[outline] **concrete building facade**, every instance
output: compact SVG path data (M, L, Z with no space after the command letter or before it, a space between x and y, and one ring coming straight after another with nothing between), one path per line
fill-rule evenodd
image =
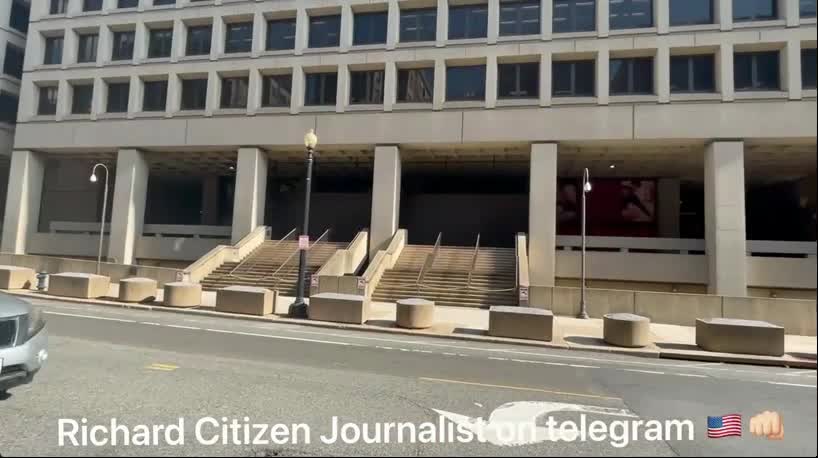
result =
M33 0L15 140L10 166L1 251L77 257L95 256L94 228L101 217L101 186L86 180L95 161L109 165L112 190L107 257L121 263L191 262L218 243L236 242L262 224L282 235L299 223L304 132L314 128L319 137L314 225L318 234L330 226L343 238L370 227L370 254L384 247L398 228L407 227L412 243L433 243L436 233L451 234L451 244L468 244L474 234L496 245L512 244L516 232L528 233L531 285L571 284L577 278L575 181L587 167L597 187L588 196L601 207L594 210L592 279L621 286L670 288L744 297L751 290L811 297L815 296L816 40L815 1L794 0L742 1L726 0L335 0Z

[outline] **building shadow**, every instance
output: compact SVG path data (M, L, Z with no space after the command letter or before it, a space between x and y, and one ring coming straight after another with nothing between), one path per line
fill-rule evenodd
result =
M605 342L602 338L583 336L564 336L563 338L566 342L581 345L598 346L615 347Z
M661 349L666 350L694 351L701 351L703 350L694 344L689 344L666 342L656 342L655 345Z
M810 360L814 360L818 359L817 355L815 353L793 352L789 352L786 354L796 358Z
M487 331L480 329L468 328L458 327L453 330L453 334L457 334L476 335L483 336L488 335Z
M391 320L377 319L369 320L364 323L367 325L388 328L393 328L397 327L395 321Z

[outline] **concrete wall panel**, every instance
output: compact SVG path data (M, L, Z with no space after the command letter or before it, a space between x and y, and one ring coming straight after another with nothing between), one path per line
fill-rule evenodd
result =
M685 294L671 294L639 291L635 293L635 313L650 318L652 322L685 326L695 326L696 319L718 318L722 316L722 297L707 295Z

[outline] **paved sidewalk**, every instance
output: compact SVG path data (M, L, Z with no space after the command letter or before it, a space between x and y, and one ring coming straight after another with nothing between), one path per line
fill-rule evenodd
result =
M8 291L12 294L46 299L102 305L216 316L227 318L260 321L274 321L329 328L355 329L414 335L434 336L444 338L520 344L543 347L622 353L658 358L665 358L815 368L818 349L818 339L814 336L786 335L785 340L785 357L774 357L708 352L698 348L695 343L695 327L652 323L651 330L654 344L644 348L632 349L608 345L602 339L602 319L580 319L562 316L555 317L554 336L552 342L543 342L487 336L489 312L485 309L440 306L436 308L435 326L425 330L412 330L397 328L395 324L395 303L373 302L370 311L370 319L363 325L322 322L308 320L287 318L286 313L294 298L280 295L273 315L264 317L230 314L215 311L216 292L204 291L202 306L194 309L179 309L161 306L163 291L158 289L155 302L140 304L129 304L118 302L118 284L112 284L107 298L92 300L58 297L34 291L22 290Z

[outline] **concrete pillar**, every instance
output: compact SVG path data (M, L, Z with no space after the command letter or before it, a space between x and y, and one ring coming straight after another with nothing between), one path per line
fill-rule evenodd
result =
M717 61L717 80L720 91L722 95L722 101L727 102L735 101L734 61L734 47L732 43L721 43L716 59Z
M141 79L136 75L131 75L129 83L129 98L127 114L128 118L131 119L142 109L143 95L143 87Z
M71 88L69 82L66 80L60 80L57 85L58 87L57 103L56 108L56 120L61 120L71 114Z
M264 51L266 47L266 19L262 11L256 11L254 15L253 26L253 38L251 46L252 53L252 57L258 57L260 53Z
M296 13L296 33L294 47L294 53L297 55L301 55L308 46L309 18L308 14L305 8L299 8Z
M790 39L787 43L786 48L783 53L782 70L785 87L788 92L790 100L798 100L802 99L803 86L802 73L801 48L801 43L799 39Z
M433 110L442 110L445 101L446 87L446 64L445 60L439 59L435 61L433 97Z
M488 0L487 11L487 40L488 44L496 44L499 35L500 9L500 0Z
M293 67L292 81L290 114L295 114L299 113L304 104L304 99L305 91L304 84L305 84L303 68L300 66Z
M258 69L249 69L248 82L247 105L247 114L255 114L260 107L261 103L262 83L261 78L262 80L261 74Z
M439 47L445 46L445 44L448 39L448 0L437 0L436 37L436 46Z
M715 141L707 147L705 154L705 226L706 251L708 260L709 283L708 290L711 294L743 297L747 294L746 240L745 221L744 152L744 141Z
M655 22L657 29L657 34L665 34L669 33L670 0L655 0Z
M657 89L658 99L659 103L669 103L671 98L670 79L670 50L668 46L661 43L657 49L655 61L656 71L654 72L655 86Z
M396 102L397 90L397 67L395 62L385 62L384 85L384 111L388 112L393 110L393 107Z
M540 106L545 107L550 106L552 102L552 84L553 80L552 67L552 56L551 52L546 50L542 52L540 60L540 86L539 88L540 92L539 96L540 102Z
M133 52L134 56L134 61L137 63L141 62L147 58L149 32L145 23L140 21L135 25L134 40L134 48Z
M4 218L2 238L2 252L18 254L25 254L28 235L36 231L39 218L45 163L44 157L32 151L22 150L17 150L12 152L9 172L8 187Z
M169 116L181 110L181 82L177 74L170 74L168 77L167 102L166 107L166 116Z
M715 0L718 2L717 9L717 14L719 23L722 31L729 31L733 29L733 10L732 6L733 0Z
M399 41L400 29L399 25L400 17L400 9L398 0L388 0L388 12L387 35L386 47L390 50L395 49L396 45Z
M202 216L200 221L202 225L219 225L219 176L204 176L202 183Z
M105 97L106 85L103 79L99 77L95 77L93 83L93 90L91 110L91 119L96 120L99 115L105 112L105 107L104 103Z
M670 238L680 238L680 206L681 202L680 187L680 180L677 178L659 178L657 185L657 210L658 232L659 237Z
M106 63L111 61L112 51L113 33L109 27L104 25L100 25L98 33L98 44L96 66L101 67Z
M77 35L72 28L68 28L64 31L62 65L64 67L68 65L77 63L78 39Z
M598 54L596 72L596 89L598 104L601 105L609 105L610 89L610 53L608 47L600 47Z
M371 221L369 238L370 242L369 252L370 260L378 251L386 248L391 238L398 229L399 220L401 185L401 160L398 146L376 146L374 158Z
M210 60L216 60L224 53L225 27L224 21L221 17L217 16L213 18L212 27L211 47Z
M540 6L541 6L540 18L541 24L541 40L547 41L552 39L553 31L553 0L541 0Z
M258 148L239 148L235 183L232 234L232 243L235 244L259 226L263 225L267 183L268 162L266 153Z
M490 109L495 108L497 99L498 83L498 69L497 56L492 54L492 55L487 56L485 76L486 74L485 83L485 108Z
M340 113L344 112L349 103L349 91L350 77L348 64L339 64L337 72L337 81L336 104L336 112Z
M796 0L783 0L785 10L783 13L784 17L786 20L786 27L798 27L800 24L800 2Z
M597 15L596 19L597 25L597 31L598 37L602 38L610 36L609 35L610 24L609 19L609 0L597 0Z
M185 25L181 19L176 19L173 24L171 56L171 62L178 62L179 58L185 55L186 29Z
M117 156L114 196L111 207L111 228L108 249L108 257L114 262L122 264L135 264L135 244L143 232L144 221L149 171L149 166L142 152L134 149L120 149Z
M349 4L345 4L341 6L340 33L340 47L339 52L346 52L353 46L353 20L354 22L353 12Z
M531 150L530 167L529 215L528 249L530 282L531 286L555 286L556 211L557 193L557 169L558 147L556 143L532 144Z
M206 116L212 116L214 112L220 108L220 99L219 95L220 93L221 79L217 71L210 71L208 74L207 93L205 113Z

